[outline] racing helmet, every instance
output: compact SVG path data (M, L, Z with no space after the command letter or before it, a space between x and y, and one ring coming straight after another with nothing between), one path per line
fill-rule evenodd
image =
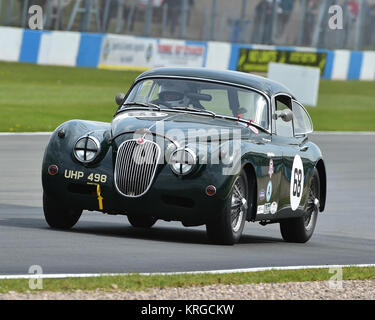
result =
M187 95L188 87L181 81L167 81L161 85L159 93L159 100L168 104L171 108L182 107L186 107L190 104L190 100Z

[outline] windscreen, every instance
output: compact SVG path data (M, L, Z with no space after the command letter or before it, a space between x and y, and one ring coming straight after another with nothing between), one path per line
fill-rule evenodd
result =
M132 102L143 103L150 103L155 104L162 108L171 109L180 109L193 108L197 110L207 110L224 116L239 117L247 120L251 120L265 129L269 129L269 123L268 104L266 98L261 94L250 89L245 89L234 86L204 81L169 78L159 78L140 81L132 90L125 101L126 105Z

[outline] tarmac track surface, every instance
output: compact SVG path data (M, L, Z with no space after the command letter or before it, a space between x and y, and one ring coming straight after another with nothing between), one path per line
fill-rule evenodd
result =
M40 265L45 273L93 273L124 272L170 272L230 269L257 267L336 264L356 264L375 263L375 171L373 167L375 156L375 135L328 135L321 134L310 136L322 149L326 163L328 178L328 197L326 209L319 217L314 236L307 244L290 244L282 240L278 225L263 226L247 222L241 242L234 246L215 246L207 241L204 227L186 228L176 222L169 223L160 221L150 230L132 229L125 216L109 216L98 213L85 212L74 229L67 231L56 231L49 228L44 219L41 201L42 195L40 172L44 149L48 141L49 136L0 136L0 274L26 274L31 265Z

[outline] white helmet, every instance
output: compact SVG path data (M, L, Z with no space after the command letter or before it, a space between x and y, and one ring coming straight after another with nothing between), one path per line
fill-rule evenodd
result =
M162 101L166 102L169 106L173 108L180 107L186 107L190 104L190 100L187 96L186 93L188 89L186 85L183 83L177 83L180 81L166 81L160 88L159 95L159 99Z

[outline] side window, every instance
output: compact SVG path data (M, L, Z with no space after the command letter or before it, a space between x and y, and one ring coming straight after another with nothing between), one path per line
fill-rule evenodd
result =
M238 90L238 97L240 109L242 114L245 119L251 119L257 124L264 128L268 129L269 125L268 116L268 105L266 99L261 95L255 92Z
M293 116L294 124L294 134L297 135L302 135L313 132L313 127L311 119L305 108L302 105L295 101L293 101L293 107L292 105L293 112L294 118Z
M293 131L293 121L285 122L283 119L279 118L275 121L276 123L276 134L279 136L289 137L293 137L294 136ZM291 105L290 98L286 96L280 96L276 97L276 111L281 111L287 109L292 109L287 105Z

